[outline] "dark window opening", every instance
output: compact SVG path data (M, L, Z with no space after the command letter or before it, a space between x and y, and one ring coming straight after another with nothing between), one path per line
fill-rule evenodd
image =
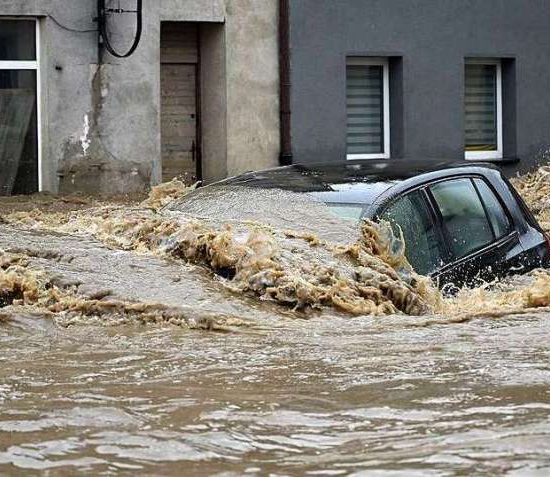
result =
M0 20L0 61L36 61L36 24L34 20Z
M38 156L36 94L36 71L30 70L0 70L0 195L27 194L38 191Z
M0 67L0 195L27 194L37 192L39 188L38 153L37 88L36 39L36 22L27 20L0 20L0 59L3 63Z

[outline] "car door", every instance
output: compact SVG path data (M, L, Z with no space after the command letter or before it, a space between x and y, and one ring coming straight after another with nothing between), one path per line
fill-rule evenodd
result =
M405 243L405 253L409 262L417 273L424 275L430 275L449 262L448 253L444 246L443 238L436 222L436 218L428 200L426 193L423 189L417 189L393 200L384 206L381 213L377 214L378 219L385 220L390 223L396 236L402 232Z
M518 233L514 230L508 214L493 190L483 178L461 177L438 182L429 186L427 190L439 220L451 258L450 262L433 276L442 283L452 283L461 287L464 283L472 284L482 281L489 281L506 273L510 266L508 259L513 249L520 246Z

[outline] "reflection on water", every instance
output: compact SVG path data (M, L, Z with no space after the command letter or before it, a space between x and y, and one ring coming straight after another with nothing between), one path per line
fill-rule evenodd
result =
M8 225L0 225L0 249L18 257L26 288L34 276L40 289L38 301L6 289L10 282L0 283L0 297L5 301L0 309L0 474L72 475L81 471L94 475L398 475L546 475L550 474L550 314L546 308L550 289L547 275L510 280L496 288L472 290L451 301L434 302L440 314L351 317L344 308L326 305L299 311L251 290L237 290L211 261L221 257L203 250L203 260L191 263L165 251L186 242L168 241L183 223L176 212L152 212L114 207L76 214L7 216ZM320 242L342 225L314 205L300 218L281 207L273 216L267 236L281 246L276 259L286 267L338 260L333 267L350 280L363 264L392 276L397 283L410 287L411 277L390 248L369 251L378 259L354 258L340 259L336 249ZM242 238L237 208L219 208L220 216L203 219L204 234L214 233L216 223L231 223L233 233ZM226 261L249 256L239 240L222 248ZM260 215L267 213L257 201L242 208ZM281 231L297 221L303 225L296 235ZM305 225L312 221L323 226L313 234ZM4 256L0 269L9 269ZM196 331L203 327L220 332Z

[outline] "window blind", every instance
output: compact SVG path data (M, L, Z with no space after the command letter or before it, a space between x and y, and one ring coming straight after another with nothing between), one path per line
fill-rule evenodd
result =
M384 125L383 116L384 112L383 97L383 65L347 65L347 154L375 154L384 152Z
M496 65L466 64L465 77L465 139L466 151L492 151L497 150L497 91L496 84L497 80Z

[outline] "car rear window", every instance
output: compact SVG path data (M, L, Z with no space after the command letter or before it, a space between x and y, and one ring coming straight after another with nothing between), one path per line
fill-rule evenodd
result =
M435 271L443 265L443 254L441 243L423 194L421 191L414 191L398 199L385 209L380 218L387 221L392 225L395 234L399 236L399 227L401 228L405 242L405 253L411 265L417 273L427 275Z
M443 222L448 235L450 248L455 258L461 258L489 244L494 241L494 235L483 205L472 181L468 178L462 178L438 183L430 187L433 196L439 208Z
M511 223L503 207L491 189L484 180L477 178L479 179L474 179L474 183L475 183L486 209L486 211L494 232L495 238L500 238L510 233L511 229Z

